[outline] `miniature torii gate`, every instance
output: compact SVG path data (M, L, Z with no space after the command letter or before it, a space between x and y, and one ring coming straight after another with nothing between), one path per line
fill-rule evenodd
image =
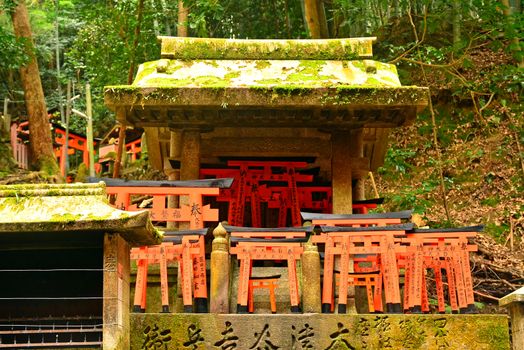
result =
M234 226L242 226L244 222L245 205L248 198L251 206L251 226L256 227L261 227L260 203L263 201L263 194L267 195L267 188L262 188L261 182L287 182L289 187L283 188L282 193L285 198L284 202L279 202L279 226L282 227L286 226L287 210L290 209L292 226L301 226L301 220L300 215L299 192L297 186L297 182L311 182L314 176L298 174L296 170L307 166L306 162L260 161L229 161L227 165L233 169L200 169L201 176L231 177L235 178L234 187L229 191L223 191L218 200L229 202L228 222ZM274 173L273 168L283 169L283 173Z
M133 312L145 312L146 308L147 284L148 266L157 263L160 267L162 312L166 313L169 312L169 295L167 266L169 262L178 261L180 268L183 304L184 304L184 312L193 312L193 289L194 287L195 303L197 308L197 312L204 312L208 309L196 298L207 298L207 286L205 278L205 251L202 242L202 238L206 233L208 229L202 229L198 230L191 230L164 232L163 244L152 247L143 247L135 249L131 251L131 259L138 261L138 265ZM200 271L204 271L204 280L201 279Z
M236 227L224 225L224 228L231 234L231 242L237 245L230 248L230 253L236 255L240 262L240 266L238 284L238 295L237 312L242 313L248 311L248 304L249 284L253 260L283 260L287 261L288 267L288 275L291 310L293 312L299 312L299 287L296 269L296 260L300 259L303 252L303 248L300 244L308 241L307 235L312 232L313 227L291 228L258 228Z
M329 312L333 298L333 283L334 261L335 256L340 256L339 313L346 313L348 283L348 276L351 256L358 254L369 254L380 255L381 269L384 281L384 291L388 312L396 313L401 312L401 303L396 255L401 247L395 245L395 236L405 235L406 231L413 228L413 224L402 224L398 225L361 227L343 227L321 226L322 234L312 237L312 242L325 244L324 273L322 300L323 312Z
M442 275L441 270L445 269L447 277L450 305L453 312L471 313L476 311L474 303L473 285L469 261L469 252L476 251L478 246L469 243L468 239L476 236L477 232L481 232L484 226L470 226L470 227L439 229L419 229L408 232L405 238L399 239L406 248L406 253L401 255L399 266L404 267L406 271L405 282L404 309L413 312L429 311L426 287L425 269L433 269L435 273L435 280L439 312L443 313L445 309Z
M179 222L188 222L191 230L203 229L205 221L218 221L218 209L211 209L209 205L203 205L203 196L218 196L220 188L227 188L231 186L233 179L198 180L192 181L126 181L114 179L106 179L88 178L93 182L101 180L107 184L107 194L116 196L115 207L127 210L143 210L131 204L131 195L148 195L153 197L151 212L152 221ZM163 295L162 302L164 312L168 312L167 285L167 269L162 268L163 261L178 261L183 275L183 298L185 311L189 312L192 308L191 290L194 289L194 295L197 312L207 312L207 290L204 239L202 234L187 232L182 237L179 247L172 247L173 243L165 243L156 248L145 248L132 250L132 258L138 260L137 283L137 288L135 292L134 308L136 312L145 311L145 302L147 274L148 266L154 263L161 264L161 278L164 282L161 290ZM171 195L184 196L188 198L188 203L180 208L167 208L167 198ZM192 280L187 275L192 272ZM149 249L154 249L150 253Z

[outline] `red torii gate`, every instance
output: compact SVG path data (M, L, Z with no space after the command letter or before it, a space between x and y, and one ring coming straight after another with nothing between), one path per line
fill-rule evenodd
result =
M303 252L303 248L301 244L308 241L307 235L312 232L313 227L277 228L259 228L237 227L225 225L224 228L231 234L231 243L237 244L231 247L230 253L236 255L240 262L238 285L238 292L237 313L243 313L249 311L248 306L249 284L251 276L252 264L252 260L283 260L287 261L288 267L288 276L290 296L291 312L300 312L299 305L299 286L296 269L296 260L300 259Z
M108 186L106 190L109 195L116 195L115 207L125 210L151 210L152 221L179 222L188 222L191 230L203 229L205 221L218 221L218 209L210 209L210 205L203 205L203 196L215 196L219 194L219 188L227 188L231 186L233 179L222 179L183 181L127 181L116 179L100 178L87 178L91 182L104 181ZM134 311L145 311L145 301L148 264L161 264L162 303L164 312L168 312L167 283L167 265L163 265L170 261L178 261L183 279L183 298L185 312L193 310L191 292L193 288L197 313L207 311L207 291L204 236L195 232L182 233L182 238L178 246L172 242L168 242L153 248L146 247L133 249L131 257L137 260L138 269L137 274L137 288L135 292L135 298ZM141 209L131 204L131 195L148 195L153 197L153 207ZM167 208L167 197L171 195L186 197L189 201L178 208Z
M251 213L251 226L256 227L261 227L260 203L264 201L261 191L267 194L262 182L287 182L288 185L285 192L288 192L285 202L279 208L281 209L278 221L282 222L282 217L285 217L283 211L290 209L292 226L300 226L301 224L299 200L297 182L313 182L313 176L300 174L296 172L297 169L306 168L307 162L267 161L228 161L228 165L231 169L200 169L200 175L205 178L209 176L220 177L231 177L235 178L234 186L228 191L223 191L218 198L219 201L229 202L228 222L232 225L241 227L244 223L245 207L247 201L250 201ZM274 169L280 169L282 172L275 172ZM279 226L286 226L285 223Z
M433 269L435 274L435 283L437 292L438 308L439 312L445 312L444 290L442 278L442 270L445 270L448 284L448 293L451 308L453 312L470 313L475 312L473 286L469 260L469 252L476 251L477 246L468 242L468 239L475 237L478 232L482 231L483 226L470 226L470 227L439 229L418 229L408 232L405 238L400 239L401 244L406 247L406 253L399 255L399 266L404 267L406 272L405 279L404 310L415 313L429 311L425 274L425 269Z
M401 312L401 302L396 254L403 251L399 244L395 244L395 236L402 236L409 230L413 228L413 224L401 224L397 225L359 227L341 226L321 226L321 234L312 237L312 242L325 244L324 273L322 300L323 312L330 312L333 299L333 277L335 256L339 255L341 259L340 266L339 305L339 313L345 313L346 311L350 257L359 254L368 254L380 256L380 269L384 283L384 293L388 312L396 313Z

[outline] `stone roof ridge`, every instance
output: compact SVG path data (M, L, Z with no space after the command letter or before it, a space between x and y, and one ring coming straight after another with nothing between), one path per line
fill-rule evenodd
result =
M104 182L100 182L96 184L77 183L69 184L26 184L4 185L0 185L0 198L17 197L15 198L28 197L41 197L64 196L105 196L106 194L105 190L106 186Z
M237 60L347 60L369 58L373 57L372 44L377 37L342 38L338 39L230 39L158 36L161 43L161 57L164 58L189 60L208 59Z

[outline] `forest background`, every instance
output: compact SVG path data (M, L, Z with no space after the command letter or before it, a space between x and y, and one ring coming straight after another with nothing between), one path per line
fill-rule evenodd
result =
M512 270L511 277L503 278L503 271L484 277L486 293L496 297L524 282L524 263L519 262L524 226L524 123L522 101L524 86L524 51L521 42L524 25L523 2L519 0L196 0L37 0L26 2L35 46L32 50L25 39L15 36L12 21L17 0L2 0L0 4L0 100L10 99L9 112L14 121L27 119L20 71L36 54L47 108L56 115L55 122L60 122L65 103L65 86L70 82L81 98L75 100L74 109L85 110L83 94L86 81L92 85L95 136L101 137L114 126L114 115L103 105L103 86L129 82L141 62L158 59L161 53L156 36L182 34L198 37L233 38L335 38L375 36L374 59L396 64L403 85L429 86L433 104L409 127L395 130L390 137L390 146L384 165L375 176L380 195L386 198L384 210L414 209L420 216L420 225L439 226L485 224L488 239L483 244L493 247L492 239L501 244L501 261L489 260L497 266ZM70 124L72 131L84 133L86 120L73 117ZM0 178L14 169L4 165ZM368 185L370 198L375 196Z

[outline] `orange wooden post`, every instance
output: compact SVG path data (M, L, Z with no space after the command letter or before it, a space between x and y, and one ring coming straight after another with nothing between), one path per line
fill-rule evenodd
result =
M450 300L450 306L453 314L454 313L458 313L459 308L458 307L457 297L456 290L455 275L454 270L451 263L451 259L449 256L445 258L446 271L448 286L448 293Z
M134 303L133 312L145 312L146 304L146 294L147 282L148 264L147 259L148 247L142 247L138 248L133 248L131 252L131 258L137 260L137 271L135 289Z
M381 255L381 260L384 266L383 272L384 286L384 291L387 311L393 313L401 313L401 306L398 271L396 256L395 245L393 237L383 235L381 239L380 243L384 250Z
M197 243L190 244L199 252L193 256L193 281L194 293L196 312L199 313L207 312L207 286L205 252L205 246L204 237L200 236Z
M231 225L243 226L244 218L245 201L246 197L246 193L248 189L247 182L247 170L242 167L240 169L240 176L237 180L236 185L236 194L235 198L231 200L229 207L229 211L228 220Z
M378 276L375 280L375 285L374 296L373 300L374 306L376 312L383 312L382 295L382 286L383 280L382 271L380 270L379 269Z
M334 251L334 245L333 238L328 236L325 242L324 269L323 274L324 272L322 295L322 312L330 314L334 297L333 284L334 258L333 249Z
M187 240L183 240L182 245L183 245L182 256L182 262L179 266L181 271L182 293L184 308L184 312L193 312L192 304L193 306L192 297L192 282L193 262L190 251L191 243Z
M251 270L251 262L249 250L246 248L242 248L241 253L238 257L240 261L239 278L238 283L238 293L237 300L238 298L237 307L237 313L244 313L248 311L247 306L249 290L249 282Z
M442 277L442 272L441 263L439 259L432 258L433 262L435 279L437 296L438 305L438 309L439 313L445 313L445 309L444 292Z
M467 310L463 310L466 312L476 312L476 308L474 302L473 283L472 279L471 272L469 257L469 253L467 249L467 240L463 239L460 244L460 253L459 253L462 265L462 270L464 274L464 279L466 294Z
M429 313L430 309L429 308L429 301L427 293L427 289L425 273L423 273L421 277L422 277L422 290L421 307L421 311L424 313Z
M409 311L410 305L410 293L412 274L413 276L414 262L413 253L409 252L402 256L404 263L404 289L403 308L404 312Z
M300 312L299 305L298 279L296 269L296 259L295 252L293 247L287 247L288 276L290 296L291 312L296 312L296 313Z
M165 243L160 246L160 266L161 288L162 313L169 313L169 306L168 285L167 262L167 256L166 251L167 247Z
M347 235L343 237L341 245L340 273L340 283L338 293L338 314L345 314L347 307L348 285L348 279L350 256L349 258L350 252L349 246L350 244L350 239Z
M424 263L422 242L418 240L414 244L415 249L411 259L413 259L412 266L413 268L410 281L410 286L408 299L409 301L408 306L410 311L414 313L418 313L422 312L421 304L422 300L422 284L424 268Z
M467 310L467 305L465 288L464 281L464 276L460 262L460 253L457 252L454 246L451 246L452 252L452 264L455 275L455 279L456 283L458 304L460 313Z

